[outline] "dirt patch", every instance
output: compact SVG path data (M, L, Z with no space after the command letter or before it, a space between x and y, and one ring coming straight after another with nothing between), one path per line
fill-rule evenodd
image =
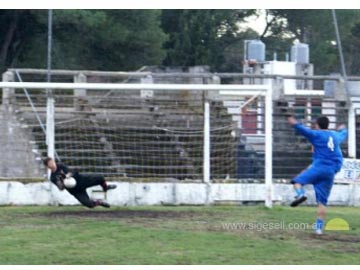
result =
M105 211L107 210L102 211L96 210L98 211L86 210L80 210L78 211L58 211L50 213L42 214L40 215L53 218L64 218L69 217L82 218L105 219L117 219L122 218L126 219L131 218L146 218L157 219L178 218L184 218L195 217L199 215L199 213L191 212L162 211L137 210L127 210Z
M337 253L351 253L358 254L360 251L360 245L359 247L360 240L360 236L355 235L339 234L334 234L326 233L322 235L318 235L314 234L308 235L306 242L311 242L313 247L316 246L324 246L330 251Z
M342 242L353 243L360 243L360 236L350 235L345 235L347 234L342 235L336 234L325 234L321 235L311 234L309 235L309 239L315 240L328 241Z

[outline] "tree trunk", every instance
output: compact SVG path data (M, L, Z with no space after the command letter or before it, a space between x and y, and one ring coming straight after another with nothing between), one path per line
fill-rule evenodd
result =
M14 44L13 49L12 49L14 52L12 56L11 57L11 61L8 61L8 68L12 68L16 67L18 58L19 56L22 52L25 46L25 41L24 39L22 40L17 40L16 43L18 44Z
M18 21L18 14L19 13L15 12L11 21L4 39L4 41L1 47L0 54L0 69L4 69L5 67L9 49L15 33L17 27Z
M260 39L264 38L268 31L270 27L276 20L276 19L274 16L270 21L266 23L265 29L264 29L262 34L260 35Z

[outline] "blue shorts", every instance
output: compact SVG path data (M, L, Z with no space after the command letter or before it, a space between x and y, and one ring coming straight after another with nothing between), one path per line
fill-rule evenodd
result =
M311 165L310 167L305 170L293 179L290 183L298 183L302 185L313 184L317 203L320 203L326 206L328 201L333 184L334 179L336 172L332 167L318 166Z

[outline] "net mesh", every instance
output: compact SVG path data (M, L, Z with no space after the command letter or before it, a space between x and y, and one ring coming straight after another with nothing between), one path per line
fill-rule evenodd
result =
M252 96L226 97L221 96L218 91L197 91L186 89L178 91L158 90L118 90L114 91L88 90L54 90L55 106L55 147L58 158L70 167L86 173L101 173L109 178L124 179L132 178L142 180L181 180L202 181L203 175L204 115L204 100L210 100L210 154L212 179L228 179L257 177L264 178L263 172L264 152L263 127L254 122L262 114L257 107L260 103L261 96L243 110L241 106ZM44 132L40 126L22 90L16 90L16 105L24 122L31 131L34 141L38 146L40 157L45 158L47 150ZM28 91L30 96L43 123L46 123L46 89ZM258 155L255 163L252 155ZM249 144L250 137L256 138ZM244 135L248 137L244 142Z
M55 90L55 97L55 149L61 161L73 168L89 173L100 173L116 179L127 179L131 178L141 181L166 181L179 180L202 181L203 177L204 109L204 101L208 100L210 104L211 177L213 181L231 180L247 182L264 182L265 139L264 134L264 98L260 96L228 96L219 94L219 91L194 91L184 86L183 90L176 91L158 90L85 90ZM291 179L311 163L311 146L303 137L296 135L293 129L289 126L276 101L273 101L273 179L281 181ZM287 96L286 99L294 109L295 116L306 125L310 126L317 116L324 114L330 117L331 129L342 123L346 123L348 111L344 102L322 97ZM14 102L18 118L28 130L40 158L46 156L45 134L29 104L23 89L17 89ZM46 89L28 90L42 123L46 123ZM125 80L113 77L108 79L88 76L88 82L98 82L119 83ZM72 82L74 77L53 76L53 82ZM44 76L24 76L23 81L44 81ZM347 156L347 140L342 146L344 156ZM130 79L126 82L139 82Z

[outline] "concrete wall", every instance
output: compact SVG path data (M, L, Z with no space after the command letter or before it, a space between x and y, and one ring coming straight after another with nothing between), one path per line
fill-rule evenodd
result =
M256 201L263 201L265 196L265 184L209 184L181 183L137 183L119 182L117 189L108 192L106 199L110 204L119 206L134 205L178 205L182 204L197 205L223 203L238 203ZM60 191L54 186L47 182L23 184L18 182L0 182L0 205L78 205L78 201L65 191ZM337 205L360 206L360 184L354 184L352 185L335 185L329 200L329 205ZM274 200L285 205L289 204L294 198L294 192L291 185L287 184L274 184ZM98 191L98 187L88 189L90 197L104 198L104 194ZM314 192L311 186L308 186L307 191L309 198L306 204L311 205L315 204Z
M40 156L36 144L30 142L34 140L32 139L29 130L24 129L12 111L6 110L0 105L0 147L1 151L0 160L0 173L1 177L40 177L44 174L44 170L41 167L41 162L35 158Z

